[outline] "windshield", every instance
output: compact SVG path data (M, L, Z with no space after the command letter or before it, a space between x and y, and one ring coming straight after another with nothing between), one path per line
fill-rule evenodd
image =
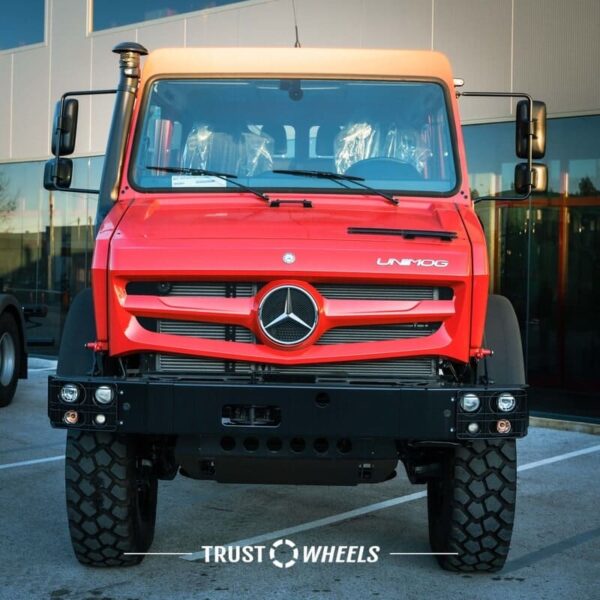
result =
M442 87L434 82L413 82L275 79L156 80L150 87L131 173L134 186L140 189L178 192L192 190L233 191L237 187L227 179L194 173L200 170L226 173L253 189L286 191L299 190L348 191L333 180L274 171L306 170L327 172L356 177L369 187L408 194L447 194L455 188L457 181L446 103Z

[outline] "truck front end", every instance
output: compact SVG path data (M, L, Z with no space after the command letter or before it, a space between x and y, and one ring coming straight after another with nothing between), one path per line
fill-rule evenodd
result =
M502 299L490 300L485 237L470 196L456 96L449 64L441 54L426 52L290 49L215 49L163 50L150 54L137 81L136 51L129 51L127 101L117 102L99 203L101 215L92 269L92 291L76 301L66 326L57 375L49 379L49 414L52 426L67 428L67 496L74 549L80 562L99 566L137 563L152 541L156 504L156 479L183 476L227 482L355 485L389 480L401 460L412 483L428 483L430 540L443 567L458 570L498 570L504 562L510 540L516 481L515 439L527 433L528 416L518 326ZM123 486L129 508L123 514L114 491L124 473L138 484ZM91 481L106 501L87 511L85 489ZM129 533L101 537L107 513ZM93 470L85 469L90 455L95 457Z

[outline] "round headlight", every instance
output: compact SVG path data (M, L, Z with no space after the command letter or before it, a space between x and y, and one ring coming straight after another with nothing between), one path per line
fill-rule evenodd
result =
M60 390L60 397L63 402L72 404L78 402L80 395L80 390L78 386L74 384L64 384Z
M103 386L98 387L95 392L95 397L96 401L100 404L106 405L112 402L113 398L113 389L109 386Z
M463 410L467 412L473 412L479 409L480 405L480 400L477 395L471 393L467 393L462 396L460 400L460 405Z
M497 407L499 411L504 412L510 412L515 408L516 404L516 399L512 394L508 393L503 393L498 396L497 403Z
M470 434L475 434L479 432L479 426L476 422L472 422L471 424L470 422L467 428L467 429Z
M106 416L103 414L98 414L94 417L94 421L97 425L101 426L105 424L106 422Z

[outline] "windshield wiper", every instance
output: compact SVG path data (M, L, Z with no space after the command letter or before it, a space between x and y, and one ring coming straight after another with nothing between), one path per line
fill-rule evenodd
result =
M362 183L365 178L325 171L309 170L301 170L277 169L272 172L274 173L285 174L297 176L301 176L326 179L336 182L345 188L354 190L356 189L342 183L348 181L373 194L381 196L393 204L398 206L398 201L392 196Z
M270 198L267 195L236 181L237 175L202 169L192 168L157 166L146 165L146 169L164 172L195 176L209 176L218 178L231 183L246 191L248 191L266 202L270 202Z

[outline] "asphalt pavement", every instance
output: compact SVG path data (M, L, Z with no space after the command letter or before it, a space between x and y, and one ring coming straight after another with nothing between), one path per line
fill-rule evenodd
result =
M148 556L140 566L122 569L96 569L80 566L73 556L68 535L64 495L64 431L50 429L46 416L46 376L53 371L50 363L33 360L29 379L20 383L13 405L0 410L0 599L102 600L149 599L247 599L457 598L466 599L557 598L600 599L600 436L532 427L528 437L519 442L519 478L517 516L511 552L504 570L497 574L458 574L441 571L429 553L424 486L411 486L403 472L387 483L349 487L226 485L177 477L173 482L160 482L156 535L151 551L164 554ZM255 548L247 551L247 563L232 550L218 550L223 558L239 562L214 562L215 547L236 542ZM303 562L304 552L318 546L326 562ZM352 563L328 562L332 551Z

